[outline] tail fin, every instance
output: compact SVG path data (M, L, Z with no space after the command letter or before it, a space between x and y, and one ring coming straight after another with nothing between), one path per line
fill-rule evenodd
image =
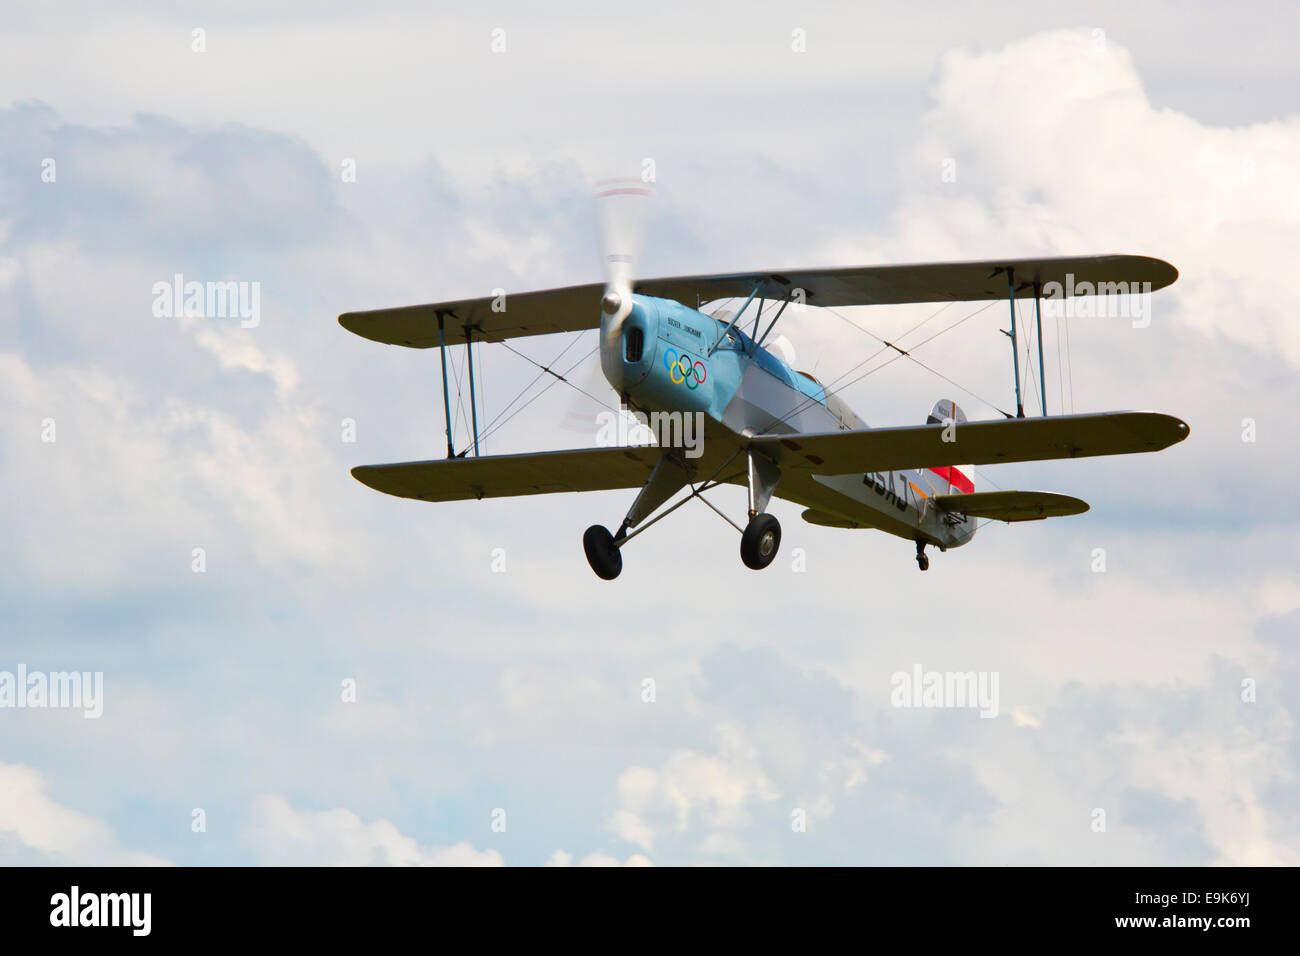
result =
M949 484L948 494L969 494L974 493L975 470L973 465L954 465L928 469ZM959 425L967 422L967 417L957 404L951 400L944 399L937 402L927 418L927 424Z

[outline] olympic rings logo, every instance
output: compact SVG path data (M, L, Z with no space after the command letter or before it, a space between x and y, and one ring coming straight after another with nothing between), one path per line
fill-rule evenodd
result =
M689 390L695 390L707 380L707 369L704 363L698 360L693 361L688 354L679 354L674 348L668 348L664 356L664 364L671 381L675 384L685 384Z

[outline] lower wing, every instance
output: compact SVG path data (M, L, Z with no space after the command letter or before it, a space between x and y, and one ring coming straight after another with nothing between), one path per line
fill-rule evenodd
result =
M842 431L829 433L755 436L748 445L772 458L782 469L807 470L826 475L967 464L978 465L1136 453L1158 451L1185 439L1190 431L1185 421L1161 413L1128 411L1077 415Z
M1123 412L1072 416L864 430L784 436L758 436L747 441L749 448L769 456L789 475L777 488L777 495L803 503L797 487L810 481L809 474L841 474L960 464L984 464L1156 451L1186 438L1189 426L1174 417L1148 412ZM352 469L353 476L373 489L396 496L434 502L568 492L640 488L665 451L657 446L610 447L361 466ZM743 481L745 438L713 429L698 458L680 458L696 480ZM968 508L988 495L941 496L962 499ZM963 510L956 501L952 510Z
M352 469L353 476L369 487L390 495L435 502L555 493L641 488L665 451L657 446L619 446L510 455L456 458L416 462L359 466ZM707 442L699 458L684 456L680 459L698 481L716 477L724 481L745 473L744 459L735 446ZM721 471L733 457L739 462L723 475Z

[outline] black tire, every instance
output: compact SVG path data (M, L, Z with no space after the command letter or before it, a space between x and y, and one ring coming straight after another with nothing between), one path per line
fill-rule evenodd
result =
M772 514L760 513L751 518L742 536L740 550L742 561L749 569L762 570L772 563L779 549L781 538L781 529L778 521Z
M613 580L618 577L622 569L621 550L615 546L613 536L605 527L595 524L586 530L583 537L583 544L588 562L597 576L605 580Z
M929 569L929 557L923 554L917 556L917 561L919 569L923 572Z

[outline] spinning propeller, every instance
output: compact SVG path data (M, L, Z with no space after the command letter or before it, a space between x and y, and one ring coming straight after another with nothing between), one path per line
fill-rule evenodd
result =
M651 186L638 178L605 180L597 185L597 197L600 202L602 255L605 283L601 304L602 315L600 333L601 367L611 385L617 390L621 389L622 372L621 349L622 326L633 307L633 284L640 248L645 202L651 194Z
M563 428L574 432L589 433L593 426L592 399L610 408L619 408L622 379L622 325L633 308L633 285L640 252L645 205L654 190L639 178L620 178L601 181L596 186L603 274L605 285L600 303L599 360L568 372L569 379L579 393L570 396L563 418Z

